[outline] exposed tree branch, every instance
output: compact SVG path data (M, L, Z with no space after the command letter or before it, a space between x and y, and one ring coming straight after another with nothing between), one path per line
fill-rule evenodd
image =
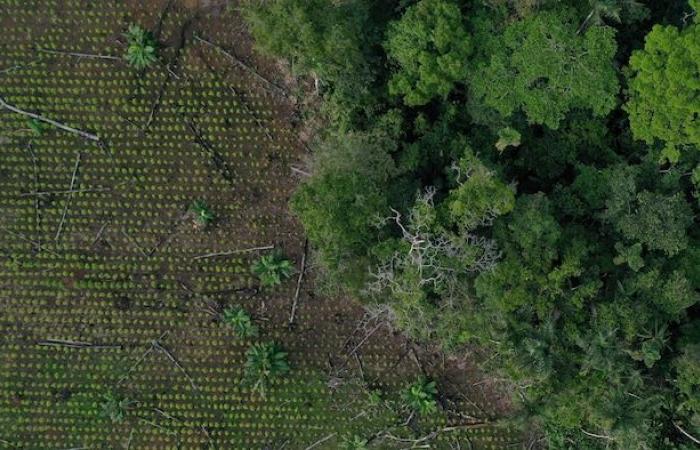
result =
M222 256L226 256L235 254L246 253L262 250L269 250L274 249L274 245L268 245L266 246L256 247L238 250L229 251L223 252L219 252L206 254L193 257L194 260L197 260Z
M682 434L695 443L700 445L700 439L697 438L693 436L686 431L677 424L679 423L673 422L674 425L676 429L682 433Z
M38 114L23 110L7 103L1 96L0 98L0 106L11 111L49 124L70 133L76 134L82 137L96 142L100 142L100 138L96 135L68 126L54 120L45 117Z
M290 327L294 321L302 282L306 269L306 262L308 247L308 239L306 239L304 245L304 249L301 262L299 276L297 282L290 316L288 324Z

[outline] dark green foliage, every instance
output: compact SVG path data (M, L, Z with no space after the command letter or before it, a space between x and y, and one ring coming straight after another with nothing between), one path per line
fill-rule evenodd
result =
M278 345L272 342L252 345L246 353L246 360L244 370L244 381L253 391L265 396L272 382L288 373L290 369L288 362L287 353L282 350Z
M389 25L386 44L388 56L398 64L398 70L392 77L388 84L390 93L403 96L406 104L414 106L426 104L435 97L445 98L457 83L464 83L467 76L467 62L472 49L471 40L462 21L458 2L451 0L421 0L406 10L400 20Z
M421 378L408 386L402 393L402 398L406 405L415 413L426 416L437 411L437 403L436 399L437 393L437 388L436 383L425 378Z
M246 338L257 337L259 331L257 326L255 325L250 316L242 307L230 307L225 310L222 317L223 321L234 330L235 333L241 338Z
M497 111L506 119L519 111L523 111L529 123L544 124L553 129L558 128L566 113L574 109L588 109L598 116L607 115L614 107L618 84L613 62L616 48L613 29L606 27L597 27L580 36L576 32L576 15L569 9L554 11L544 11L508 25L502 33L492 37L493 29L486 28L474 37L487 42L484 53L469 77L469 82L476 100Z
M132 24L125 35L127 42L127 49L125 57L129 64L138 70L142 70L150 66L157 60L157 56L156 52L157 46L152 34L136 24Z
M294 270L292 263L279 252L275 252L261 257L251 265L251 271L258 276L262 285L268 287L272 287L280 285L283 281L291 277Z

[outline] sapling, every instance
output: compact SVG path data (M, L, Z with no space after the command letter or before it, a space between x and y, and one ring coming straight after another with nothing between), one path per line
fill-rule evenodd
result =
M249 338L258 336L259 329L253 322L249 314L241 307L228 307L223 314L223 321L232 328L238 337L243 338Z
M203 228L209 225L213 222L215 218L214 214L209 207L205 202L200 200L195 200L190 209L194 216L195 224L199 227Z
M283 281L291 277L294 270L291 262L279 252L275 252L271 254L263 256L254 263L251 268L252 272L258 276L262 285L268 287L280 285Z
M152 34L136 24L132 24L125 35L128 45L125 57L129 64L138 70L142 70L148 67L156 61L157 57L156 53L157 45Z
M244 371L244 383L252 387L252 390L258 392L264 397L271 381L284 375L290 370L286 353L274 342L256 344L249 348L246 354L246 361Z
M409 408L414 412L421 415L428 415L437 411L437 400L436 402L437 390L435 381L429 381L426 377L422 377L410 385L402 392L402 399Z

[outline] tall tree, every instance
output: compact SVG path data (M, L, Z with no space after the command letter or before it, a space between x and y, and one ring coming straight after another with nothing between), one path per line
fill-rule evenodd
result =
M681 30L673 26L655 25L650 33L646 36L644 49L635 51L630 60L629 85L629 99L625 107L629 115L630 125L633 135L649 144L662 143L663 147L658 157L663 161L677 162L685 154L696 155L700 147L700 59L700 24L693 24Z
M606 116L615 106L618 83L613 61L616 49L614 30L608 27L597 27L582 35L576 33L578 19L575 11L567 9L540 12L506 26L501 34L492 35L498 28L482 27L477 39L489 42L483 48L474 71L470 74L469 83L476 100L497 111L506 119L521 110L530 123L543 124L556 130L567 113L574 109L586 109L598 116Z
M389 82L390 93L403 96L405 103L412 106L425 104L435 97L446 97L457 82L464 82L467 75L467 60L472 50L471 38L465 27L458 3L453 0L420 0L417 4L410 6L399 20L390 24L385 46L390 59L396 62L398 69Z

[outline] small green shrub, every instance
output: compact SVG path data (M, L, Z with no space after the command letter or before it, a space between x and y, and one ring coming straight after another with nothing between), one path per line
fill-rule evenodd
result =
M285 280L291 277L294 270L291 262L280 253L276 252L271 254L263 256L252 265L251 270L259 278L262 285L269 287L280 285Z
M436 402L437 390L436 383L425 378L421 376L421 378L406 388L402 393L402 399L409 408L420 415L425 415L437 412L437 400Z
M225 310L223 314L223 321L232 328L238 337L243 338L249 338L258 336L259 329L253 322L250 316L243 308L237 307L230 307Z
M290 370L287 358L287 354L274 342L254 344L246 353L246 361L244 371L244 383L252 387L253 391L257 391L264 397L271 381L284 375Z
M368 440L356 435L351 435L353 436L346 437L344 441L344 450L368 450Z
M122 395L113 392L109 392L103 396L100 405L100 416L109 419L113 422L118 423L123 422L130 406L135 403L135 402Z
M366 439L355 434L356 435L348 436L343 440L343 449L348 450L368 450L367 443L367 439Z
M125 57L129 64L138 70L142 70L148 67L156 61L157 57L156 53L157 45L152 34L142 28L138 25L132 24L125 35L128 45Z

